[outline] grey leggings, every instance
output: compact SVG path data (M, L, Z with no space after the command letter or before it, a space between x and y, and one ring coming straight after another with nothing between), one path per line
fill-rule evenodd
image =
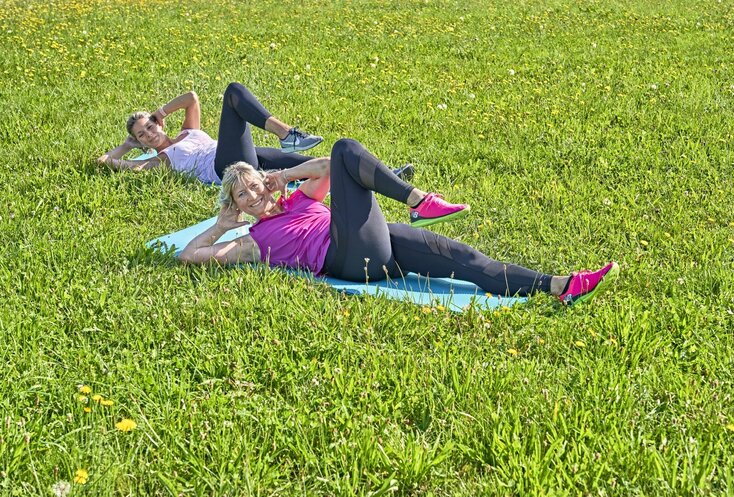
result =
M250 124L264 129L266 121L271 115L249 90L239 83L234 82L229 84L224 93L223 104L220 120L217 146L214 165L216 173L221 179L227 166L238 161L244 161L259 169L267 170L272 169L289 169L313 158L312 157L289 153L285 153L278 149L263 147L255 147L251 135Z
M341 139L333 146L331 156L331 207L330 244L325 261L324 272L339 278L352 281L379 280L398 277L403 273L411 272L432 277L451 277L472 282L487 292L503 295L527 295L537 291L550 292L551 276L515 265L496 261L467 245L427 230L413 228L405 224L388 224L376 201L374 191L405 204L413 187L398 178L382 163L359 143L350 139Z

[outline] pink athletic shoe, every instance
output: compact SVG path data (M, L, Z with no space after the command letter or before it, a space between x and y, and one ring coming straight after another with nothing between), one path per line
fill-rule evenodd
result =
M410 222L412 227L423 227L438 223L452 220L466 215L470 210L470 206L465 204L451 204L442 199L442 195L434 193L428 193L421 203L415 208L410 208Z
M572 273L566 292L560 295L559 298L564 305L572 305L592 300L597 293L607 288L619 276L619 266L614 261L601 269L593 272L586 270Z

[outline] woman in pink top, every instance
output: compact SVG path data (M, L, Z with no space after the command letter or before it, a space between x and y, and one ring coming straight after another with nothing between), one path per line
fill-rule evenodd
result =
M309 149L319 144L323 139L319 136L308 135L286 124L270 114L248 89L238 83L230 83L224 94L217 142L200 129L200 104L195 92L188 92L173 99L151 114L139 111L130 116L127 123L128 137L122 144L98 158L99 162L117 169L145 170L165 165L185 174L193 176L206 183L219 183L225 167L235 161L247 161L257 168L270 169L286 169L305 162L312 158L292 153ZM255 147L252 140L250 125L254 125L280 137L281 149ZM179 110L185 110L185 115L181 131L172 138L164 132L165 119L168 115ZM134 148L156 149L157 156L143 161L123 160L123 156Z
M402 273L412 272L431 277L452 277L473 282L487 292L503 295L527 295L539 291L556 295L566 305L590 299L615 279L620 269L614 262L597 271L583 271L567 276L555 276L541 273L516 265L499 262L462 243L417 227L448 220L467 214L468 205L446 203L439 195L424 192L401 180L355 140L341 139L334 145L330 158L313 159L291 169L264 174L246 163L236 163L227 169L223 178L220 199L222 206L216 224L192 240L179 255L181 261L198 264L214 261L224 264L234 264L263 261L272 265L299 268L352 281L377 280L400 277ZM387 223L377 203L373 191L410 206L411 225ZM238 220L242 212L258 219L247 234L232 241L216 243L228 230L248 224ZM284 191L288 181L296 178L309 178L286 200ZM331 210L322 203L331 187ZM283 192L277 200L272 193L277 190Z

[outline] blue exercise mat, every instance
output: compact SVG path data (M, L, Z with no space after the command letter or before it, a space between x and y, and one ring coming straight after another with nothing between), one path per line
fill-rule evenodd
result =
M526 297L503 297L486 294L482 289L471 283L465 281L445 278L426 278L410 273L403 278L365 283L357 283L329 277L313 277L315 281L327 284L339 291L349 294L363 294L380 295L391 299L404 301L423 306L441 305L453 311L461 312L473 304L480 309L493 309L504 306L508 307L528 301ZM179 231L151 240L146 246L168 251L173 250L177 254L195 237L216 223L216 216L199 223ZM248 233L248 226L228 231L218 241L228 241ZM296 271L290 272L295 275L304 275Z
M131 159L132 160L145 160L153 158L157 156L157 152L155 149L151 149L147 152L143 153L140 155Z

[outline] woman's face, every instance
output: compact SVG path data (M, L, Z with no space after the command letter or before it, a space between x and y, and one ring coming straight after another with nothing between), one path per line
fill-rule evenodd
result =
M155 148L163 144L166 136L167 136L159 124L151 118L141 118L133 124L132 129L133 135L138 141L142 145L149 148Z
M261 178L245 178L236 183L232 189L232 197L236 206L240 211L255 217L258 219L270 215L276 205L275 200L271 193L265 186Z

